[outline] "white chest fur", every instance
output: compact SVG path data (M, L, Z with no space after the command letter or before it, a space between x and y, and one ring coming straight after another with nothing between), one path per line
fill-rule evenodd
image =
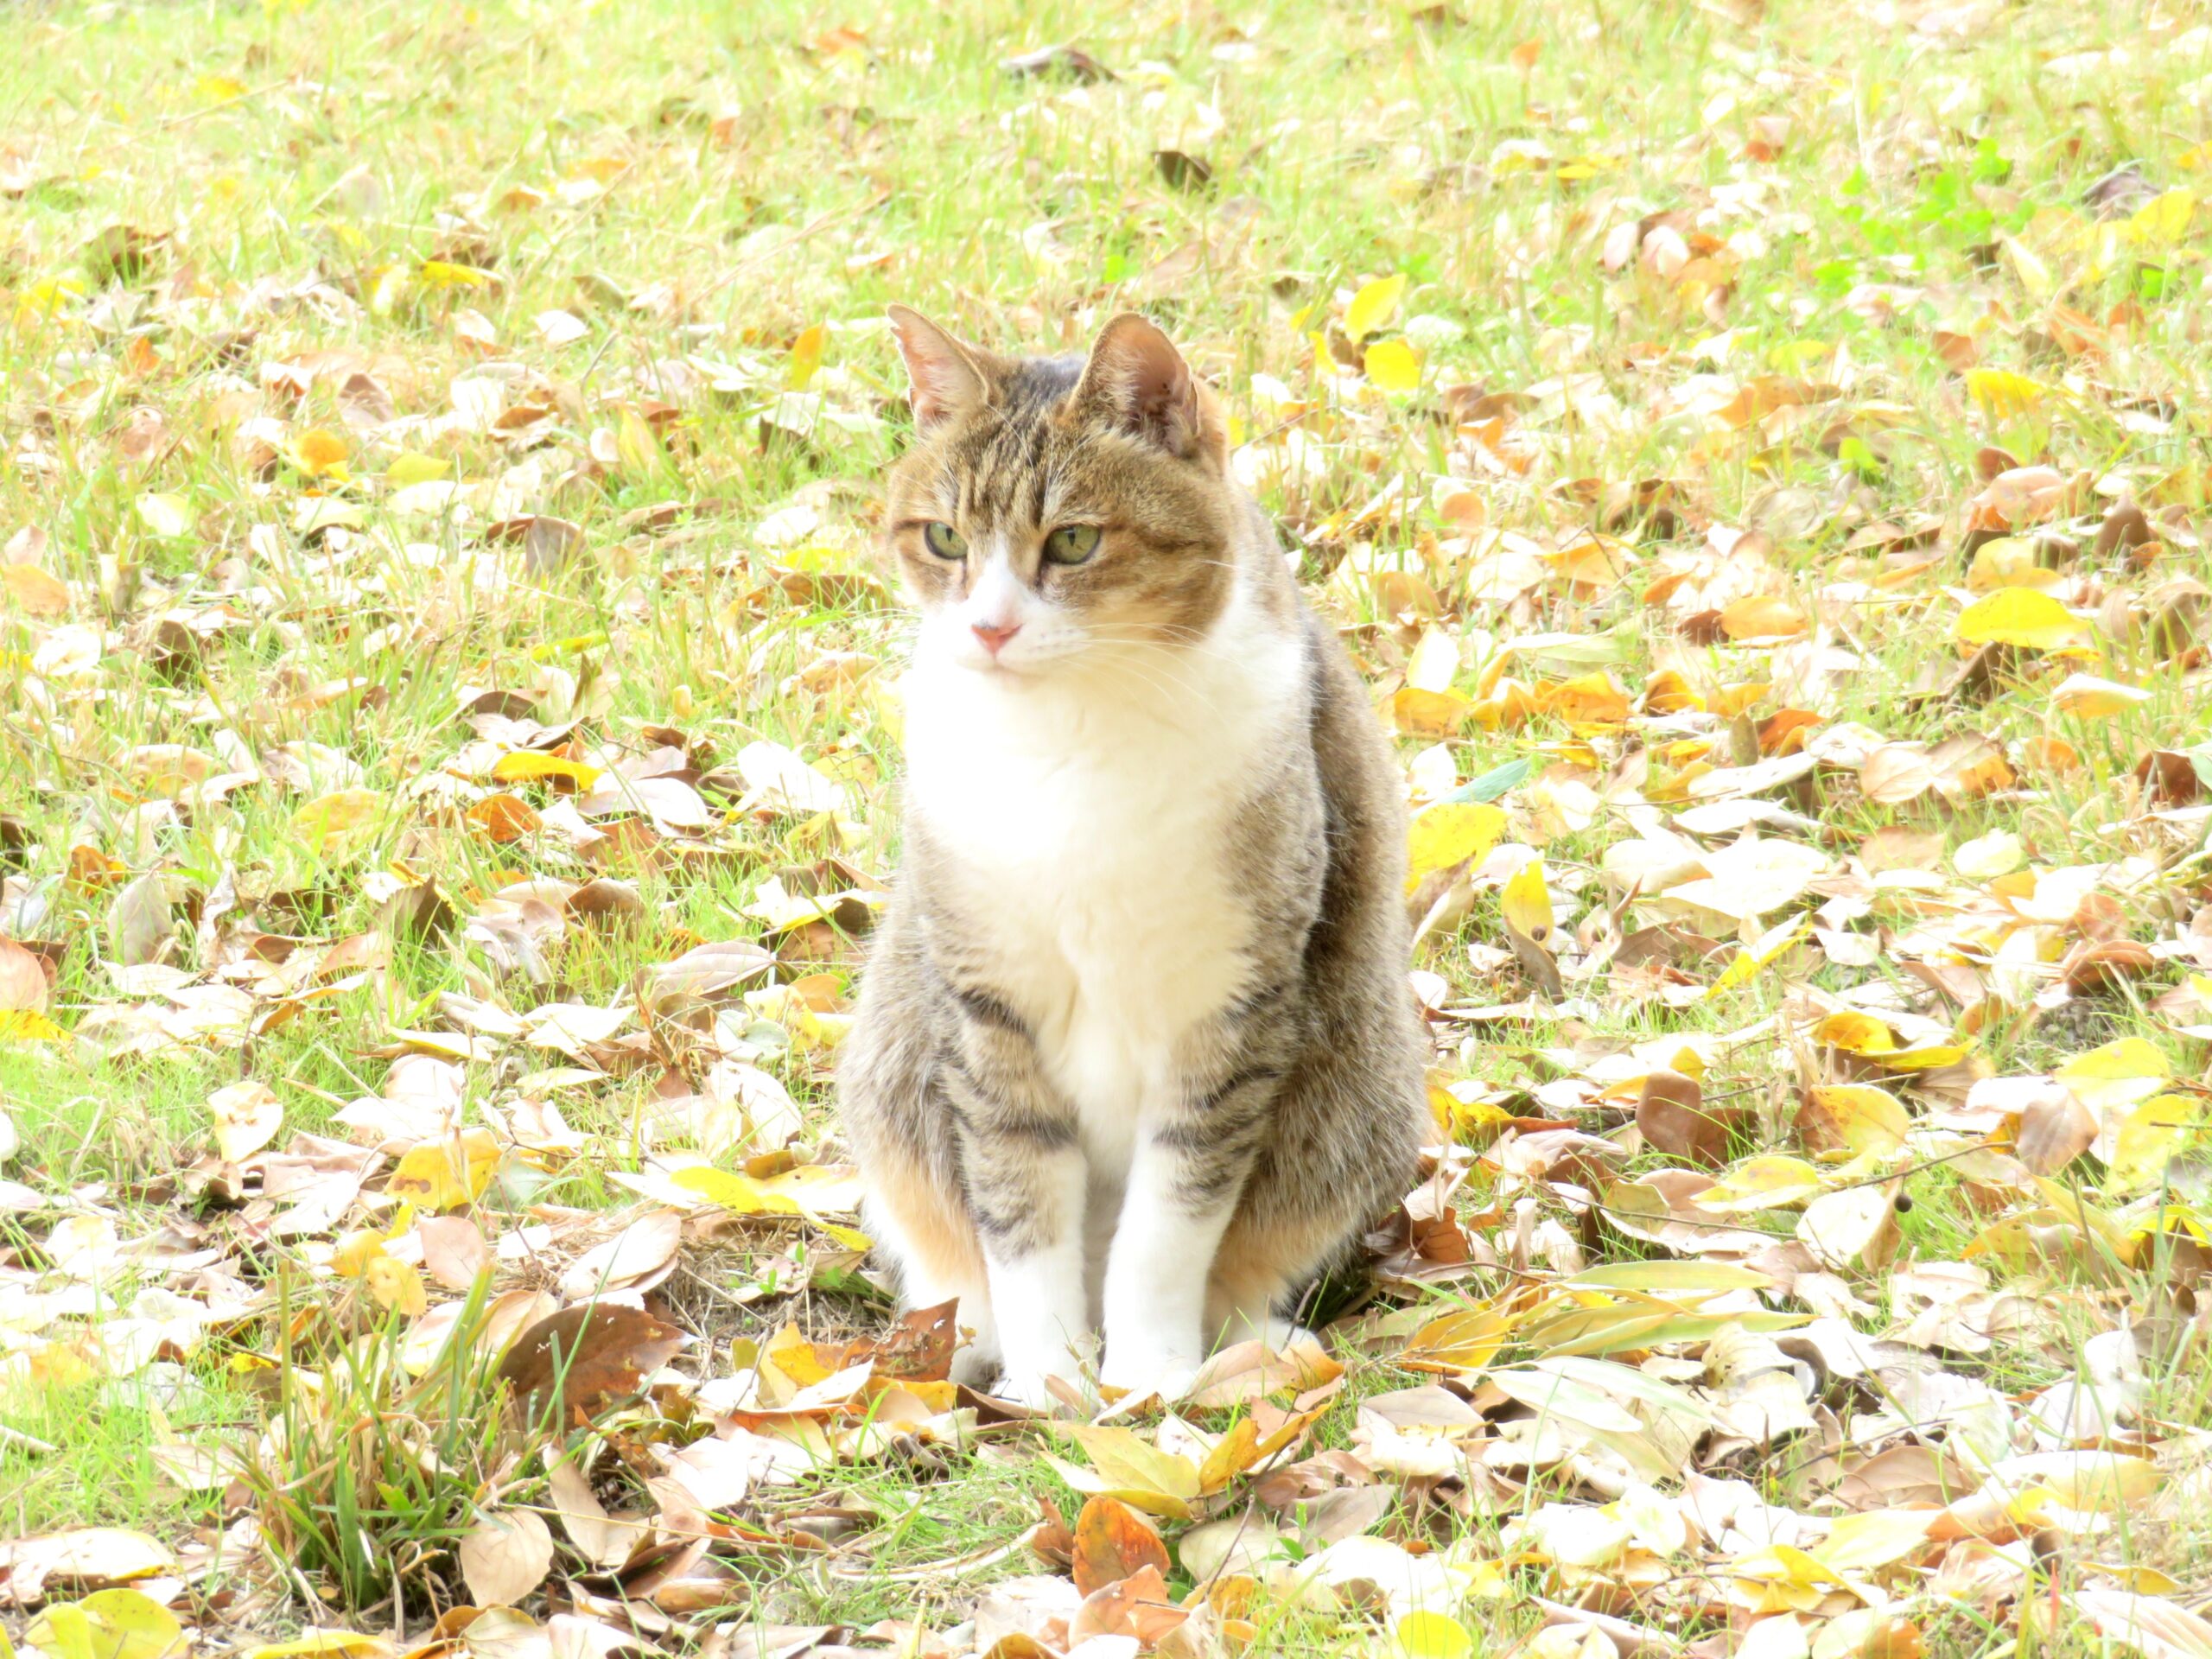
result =
M976 949L1037 1036L1049 1074L1077 1109L1093 1166L1125 1167L1140 1125L1169 1080L1178 1039L1230 1001L1243 985L1251 923L1234 861L1235 817L1248 806L1262 759L1297 739L1302 655L1298 641L1264 627L1234 604L1209 640L1187 651L1087 666L1023 681L922 659L908 681L907 753L911 799L957 887L963 952Z

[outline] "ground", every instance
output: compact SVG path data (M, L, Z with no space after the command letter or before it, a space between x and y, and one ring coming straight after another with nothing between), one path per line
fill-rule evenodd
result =
M52 1655L253 1648L314 1626L320 1649L380 1656L446 1636L481 1655L890 1643L906 1651L1853 1654L2210 1653L2203 1115L2212 995L2204 550L2212 29L2177 2L1046 5L29 4L10 9L0 88L0 1611L14 1637ZM836 1054L896 837L902 607L873 554L876 482L908 419L883 306L899 301L1001 351L1075 351L1117 308L1159 319L1234 411L1236 461L1370 682L1408 779L1437 1169L1310 1310L1327 1349L1228 1355L1196 1398L1026 1422L943 1382L951 1320L899 1325L869 1274L833 1121Z

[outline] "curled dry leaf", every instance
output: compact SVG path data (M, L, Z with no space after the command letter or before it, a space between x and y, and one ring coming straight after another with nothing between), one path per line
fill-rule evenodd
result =
M637 1394L643 1380L682 1349L686 1340L680 1331L636 1308L588 1302L543 1319L518 1335L499 1366L498 1375L510 1384L526 1419L535 1421L548 1400L558 1399L558 1425L564 1428L588 1420L607 1406Z
M486 1513L459 1545L459 1561L472 1597L480 1606L492 1607L513 1604L539 1587L552 1566L555 1547L544 1521L532 1510L515 1509Z
M639 1217L613 1238L579 1257L560 1280L563 1295L579 1300L647 1281L657 1282L671 1263L683 1236L682 1217L672 1210L656 1210Z
M236 1163L267 1146L283 1125L283 1105L273 1090L261 1082L248 1080L218 1090L208 1101L219 1153L226 1162Z
M650 1531L639 1524L620 1522L612 1520L594 1491L591 1480L575 1461L564 1459L555 1465L549 1478L549 1491L570 1541L593 1564L604 1567L618 1567L627 1558L633 1546L648 1539Z

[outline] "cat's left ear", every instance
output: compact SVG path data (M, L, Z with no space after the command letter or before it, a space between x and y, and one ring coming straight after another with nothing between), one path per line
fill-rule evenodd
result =
M1154 445L1181 459L1207 459L1220 465L1225 448L1225 436L1211 400L1167 336L1149 321L1136 313L1122 313L1106 323L1094 343L1074 400L1075 408L1084 416Z

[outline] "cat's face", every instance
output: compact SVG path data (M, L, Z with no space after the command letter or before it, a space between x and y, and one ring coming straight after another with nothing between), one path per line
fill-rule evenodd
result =
M1195 644L1219 614L1230 593L1234 497L1224 476L1224 441L1217 410L1162 334L1135 315L1118 317L1103 331L1088 359L1004 359L963 345L909 310L892 310L911 381L918 439L890 474L886 522L887 545L922 614L920 654L1016 683L1101 658Z

